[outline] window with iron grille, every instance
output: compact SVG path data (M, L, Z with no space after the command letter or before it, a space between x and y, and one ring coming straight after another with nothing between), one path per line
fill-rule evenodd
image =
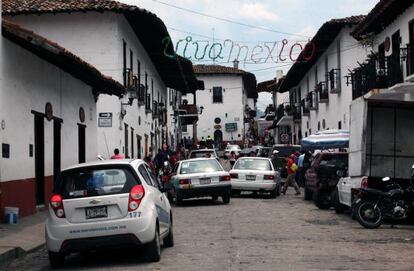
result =
M213 87L213 103L223 103L223 100L222 87Z

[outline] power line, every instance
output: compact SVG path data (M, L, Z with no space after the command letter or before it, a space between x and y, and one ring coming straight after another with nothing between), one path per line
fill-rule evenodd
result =
M297 34L286 32L275 30L268 28L239 22L228 19L210 15L197 11L186 8L181 7L157 0L151 0L154 2L168 6L177 9L191 13L206 17L211 18L222 21L247 27L258 29L275 33L301 37L310 38L309 36L308 36Z

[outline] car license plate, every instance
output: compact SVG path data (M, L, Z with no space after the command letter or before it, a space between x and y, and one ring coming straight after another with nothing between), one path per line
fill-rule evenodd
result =
M103 218L108 216L107 210L107 206L102 206L98 207L94 207L88 208L85 209L86 213L86 219Z
M251 181L255 181L256 180L256 176L254 175L246 175L246 180Z
M201 185L210 184L211 183L211 179L209 178L202 178L204 179L200 179L200 183Z

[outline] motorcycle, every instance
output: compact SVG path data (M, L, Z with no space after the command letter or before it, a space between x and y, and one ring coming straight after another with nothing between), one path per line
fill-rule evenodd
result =
M414 164L412 167L411 176L409 184L406 188L402 188L400 184L394 183L387 186L388 191L384 192L376 189L368 188L364 188L352 189L356 199L353 209L354 210L354 214L358 222L364 227L370 229L378 228L383 222L384 217L394 220L400 220L405 219L414 213L414 189L413 185L414 169ZM390 178L386 177L381 180L384 182L389 182Z

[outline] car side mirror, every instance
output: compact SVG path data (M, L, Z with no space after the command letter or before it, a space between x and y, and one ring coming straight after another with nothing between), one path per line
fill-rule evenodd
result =
M384 182L390 181L390 177L385 177L381 180Z

